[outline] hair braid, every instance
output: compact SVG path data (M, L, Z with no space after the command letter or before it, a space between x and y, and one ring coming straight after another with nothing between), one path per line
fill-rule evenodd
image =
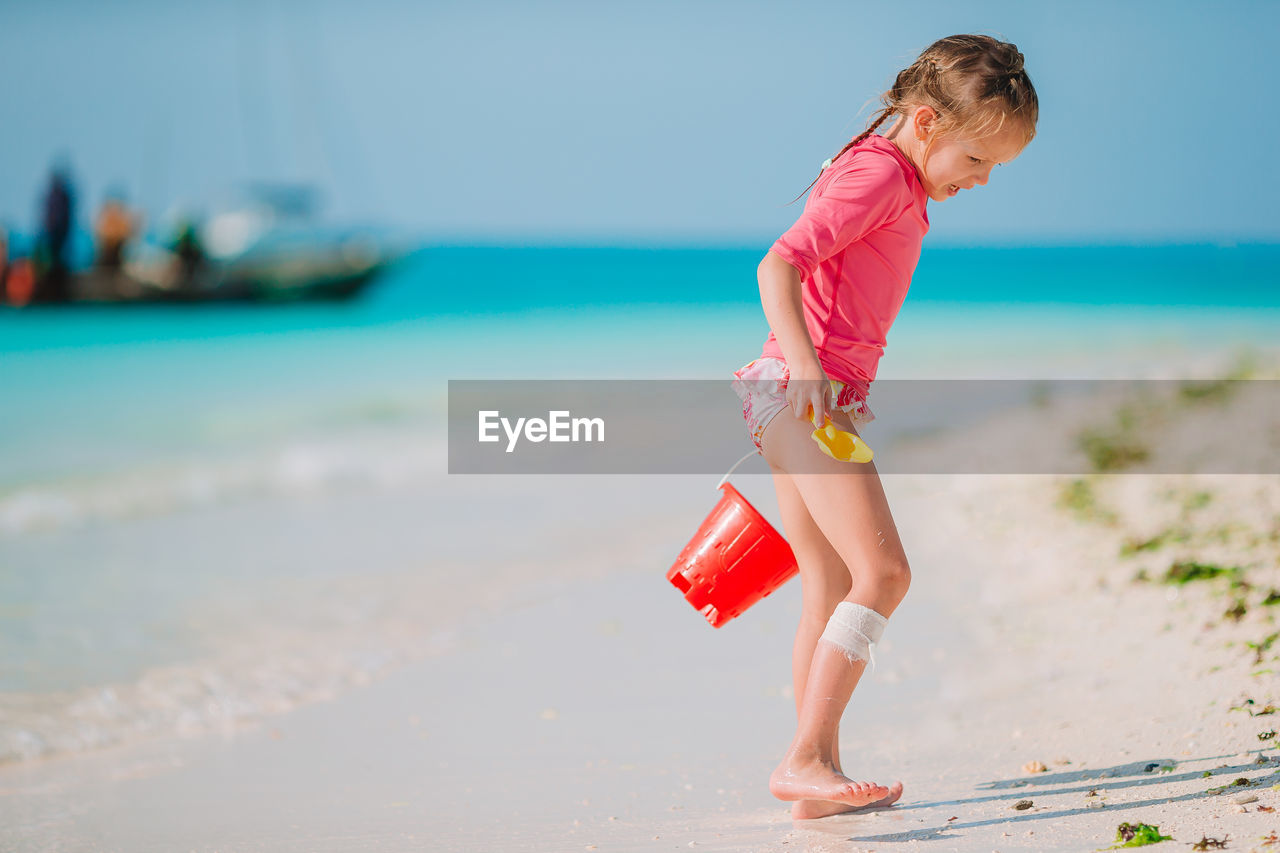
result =
M822 172L842 156L846 151L860 143L869 136L892 115L896 112L896 107L891 105L884 108L876 119L862 132L842 148L832 157L823 163L819 174L804 191L788 204L792 204L805 195L816 183Z

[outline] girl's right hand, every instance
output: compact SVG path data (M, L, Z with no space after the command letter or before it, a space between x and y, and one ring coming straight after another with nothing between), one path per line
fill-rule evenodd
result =
M787 399L793 410L795 417L802 419L811 418L815 429L824 426L834 403L830 380L816 358L811 361L802 362L790 371L786 393Z

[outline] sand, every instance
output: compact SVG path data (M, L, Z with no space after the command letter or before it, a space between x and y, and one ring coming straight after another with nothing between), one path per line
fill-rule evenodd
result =
M1097 477L917 475L885 477L885 485L913 568L914 584L846 713L842 731L843 764L856 777L904 781L905 795L894 808L799 823L767 792L766 781L794 731L789 655L801 592L795 581L720 631L711 629L664 580L664 573L715 497L707 477L544 478L538 498L579 508L516 567L502 571L500 589L480 584L432 609L435 642L355 689L218 733L159 733L139 743L0 767L0 850L616 851L1095 850L1111 845L1120 822L1158 824L1169 849L1229 835L1229 850L1280 849L1264 839L1279 828L1280 749L1258 736L1280 727L1280 714L1251 715L1280 702L1277 653L1250 648L1275 632L1280 606L1261 603L1280 582L1280 477L1121 473ZM1190 562L1242 567L1251 587L1233 589L1224 577L1177 586L1158 582L1171 564ZM1192 418L1213 424L1212 406L1182 411L1175 430L1145 436L1158 456L1162 442L1182 442ZM606 535L596 511L616 500L636 515L629 536ZM736 476L740 489L776 521L776 509L767 477ZM938 439L958 453L975 439L969 434ZM1223 615L1240 598L1247 608L1237 621Z

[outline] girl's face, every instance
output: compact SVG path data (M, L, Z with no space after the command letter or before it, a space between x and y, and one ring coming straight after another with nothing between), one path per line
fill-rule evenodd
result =
M975 186L986 184L994 167L1012 160L1021 152L1023 136L1020 129L1010 123L998 133L977 139L953 136L935 136L926 154L925 150L932 134L932 111L926 107L917 111L908 124L905 136L914 144L911 159L929 197L935 201L943 201Z

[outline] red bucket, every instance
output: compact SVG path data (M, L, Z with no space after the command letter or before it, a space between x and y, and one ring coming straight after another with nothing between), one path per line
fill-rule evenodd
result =
M732 485L725 482L720 485L723 495L667 574L667 579L682 592L691 605L702 613L712 626L718 628L770 594L798 572L797 562L788 543Z

